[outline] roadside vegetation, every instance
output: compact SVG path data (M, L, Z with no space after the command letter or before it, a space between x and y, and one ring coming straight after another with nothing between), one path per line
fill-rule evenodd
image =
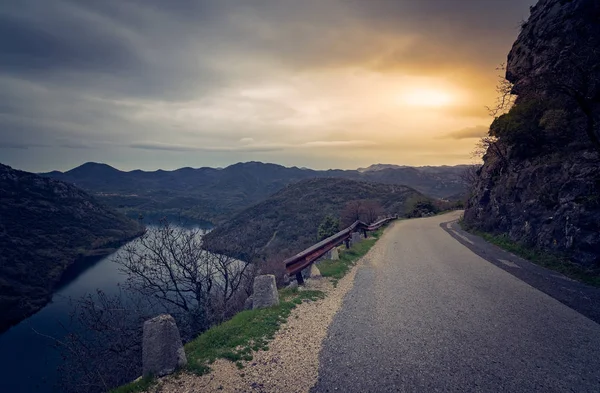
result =
M284 288L279 290L280 302L278 306L263 309L242 311L234 315L231 319L209 329L184 345L188 363L184 370L198 375L203 375L210 372L210 366L216 359L225 359L236 363L237 368L243 368L243 362L252 360L254 351L268 350L268 344L274 337L281 325L285 323L295 307L305 301L314 301L325 298L326 292L293 288ZM386 226L372 232L368 238L354 245L350 249L341 251L339 260L325 260L319 263L319 268L323 277L330 278L335 287L337 283L372 247L382 235ZM110 393L136 393L146 391L157 381L150 377L141 379L115 389Z
M321 291L309 290L300 290L296 289L279 289L280 302L278 306L262 309L243 311L235 315L232 319L210 329L184 346L188 360L187 370L199 375L209 372L209 365L219 358L226 359L236 363L237 367L242 368L242 361L249 361L253 358L252 351L268 350L268 342L272 340L281 325L286 322L292 310L304 301L314 301L324 298L325 293Z
M505 235L496 235L476 230L470 229L461 223L462 228L469 232L481 237L487 241L503 249L530 261L536 264L562 274L570 278L596 287L600 287L600 269L587 269L571 261L567 255L539 250L511 240Z
M145 391L153 386L156 382L155 378L151 376L147 376L137 380L133 382L119 387L111 390L110 389L109 393L139 393Z
M210 366L216 359L225 359L236 363L238 368L243 368L242 361L252 361L254 351L268 350L268 342L272 340L281 325L286 322L292 310L304 301L314 301L324 298L325 293L321 291L290 289L285 288L279 290L280 302L278 306L262 309L242 311L229 320L211 328L184 346L188 363L184 370L199 375L203 375L210 372ZM145 391L155 384L156 380L151 377L146 377L115 389L110 393L136 393Z
M347 227L357 220L370 224L380 216L397 215L404 218L411 207L408 203L412 201L424 201L429 198L412 189L401 185L369 183L335 178L305 180L286 187L263 201L243 211L227 222L217 227L205 237L206 244L212 250L219 253L231 253L229 247L233 246L245 249L254 247L263 254L274 254L289 257L315 244L320 235L332 234ZM322 234L318 234L318 226L325 222L328 214L332 219L323 226ZM339 225L336 231L335 223L339 218ZM228 239L237 239L233 243ZM215 243L220 242L221 246Z
M332 279L334 286L355 265L361 257L365 255L383 234L385 227L383 227L370 234L369 238L365 239L357 244L353 245L350 249L341 251L339 260L325 260L319 263L318 267L323 277L328 277Z

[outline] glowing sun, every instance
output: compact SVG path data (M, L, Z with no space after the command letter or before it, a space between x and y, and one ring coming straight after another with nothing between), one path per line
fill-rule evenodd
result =
M400 97L401 102L412 106L431 107L441 107L449 105L453 103L454 97L448 92L441 90L425 88L419 88L408 91Z

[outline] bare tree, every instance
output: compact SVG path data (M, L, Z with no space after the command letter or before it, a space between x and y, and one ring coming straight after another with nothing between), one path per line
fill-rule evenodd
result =
M504 62L495 69L500 72L497 79L496 90L497 96L496 101L493 106L485 106L491 116L495 118L509 111L515 103L517 96L513 94L513 84L505 78L506 68Z
M232 313L231 300L241 301L237 295L244 284L252 279L251 260L243 261L228 255L214 253L202 248L202 231L198 229L188 229L173 225L164 219L159 226L149 228L145 234L121 250L116 259L121 266L121 270L128 276L127 283L131 290L145 296L151 297L172 309L174 313L180 312L190 317L190 328L192 334L202 331L211 325L224 319Z
M99 290L94 295L90 294L77 300L71 300L71 323L61 324L65 334L61 339L37 333L50 339L59 352L63 360L58 369L60 391L68 392L87 393L104 392L128 382L141 375L142 327L143 321L159 313L160 307L149 299L138 296L123 291L111 296Z
M346 204L341 214L341 224L344 228L349 226L356 221L361 219L363 212L363 200L354 200L346 203Z
M145 234L118 251L115 259L127 277L126 285L118 295L110 296L101 291L72 302L73 307L72 322L69 326L63 326L66 334L63 339L50 338L61 351L64 359L59 371L61 375L61 391L90 393L103 392L132 380L141 374L141 346L143 322L156 315L167 312L175 318L185 341L189 340L212 325L223 321L242 309L256 269L253 263L225 255L213 253L202 248L202 231L198 229L188 229L172 225L166 220L159 226L149 228Z
M460 178L467 187L469 189L473 188L479 178L479 170L481 169L481 165L470 165L465 168L465 170L460 174Z
M374 200L364 200L363 203L362 213L362 218L365 223L370 224L374 223L377 219L384 214L384 210L380 203Z
M511 164L507 157L507 147L500 141L498 137L489 135L483 137L477 142L474 150L472 154L472 158L483 158L483 156L487 154L497 158L503 162L504 166L507 170L511 170Z

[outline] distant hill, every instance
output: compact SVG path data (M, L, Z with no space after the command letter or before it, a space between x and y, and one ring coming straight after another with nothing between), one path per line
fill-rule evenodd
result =
M407 168L407 166L403 166L391 164L373 164L368 167L364 168L358 168L357 171L362 173L367 172L376 171L386 169L390 169Z
M234 248L250 249L255 246L262 254L278 254L290 256L316 243L317 229L325 216L329 214L335 217L339 217L347 202L357 200L375 200L384 208L385 213L404 215L411 207L411 203L428 198L411 188L404 186L364 182L335 178L321 178L304 180L286 187L267 199L243 211L205 236L207 247L220 251L227 251L228 243Z
M304 179L321 178L340 178L409 186L431 197L442 198L462 192L465 188L460 176L465 167L398 167L386 165L377 170L330 170L322 171L254 162L235 164L222 169L208 168L183 168L172 171L155 171L149 172L138 170L127 172L119 170L105 164L88 163L64 173L56 171L40 175L72 183L84 189L109 206L117 208L131 217L142 215L147 218L155 218L162 215L179 216L189 219L219 223L231 218L234 214L264 199L288 185Z
M82 256L106 254L122 241L136 236L142 229L138 223L100 204L88 194L72 185L14 169L0 163L0 331L38 310L48 302L54 288L66 268Z

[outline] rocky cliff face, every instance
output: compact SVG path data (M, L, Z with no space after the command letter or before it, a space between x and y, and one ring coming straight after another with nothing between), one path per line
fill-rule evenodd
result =
M598 65L600 37L600 3L596 0L541 0L531 8L531 14L527 22L522 25L522 29L508 56L506 78L515 84L513 91L517 94L529 94L532 86L538 84L540 78L550 75L559 80L554 82L566 82L569 77L572 83L588 84L584 88L592 90L596 93L600 86L597 82L576 80L584 74L595 74L596 80L600 72Z
M489 134L498 139L484 157L484 164L468 201L465 216L466 225L486 232L507 234L511 239L537 248L571 254L573 261L592 269L600 269L600 154L593 137L599 135L598 119L600 112L600 2L596 0L541 0L532 10L531 16L525 24L508 57L506 77L514 85L513 92L519 95L514 108L492 124Z

